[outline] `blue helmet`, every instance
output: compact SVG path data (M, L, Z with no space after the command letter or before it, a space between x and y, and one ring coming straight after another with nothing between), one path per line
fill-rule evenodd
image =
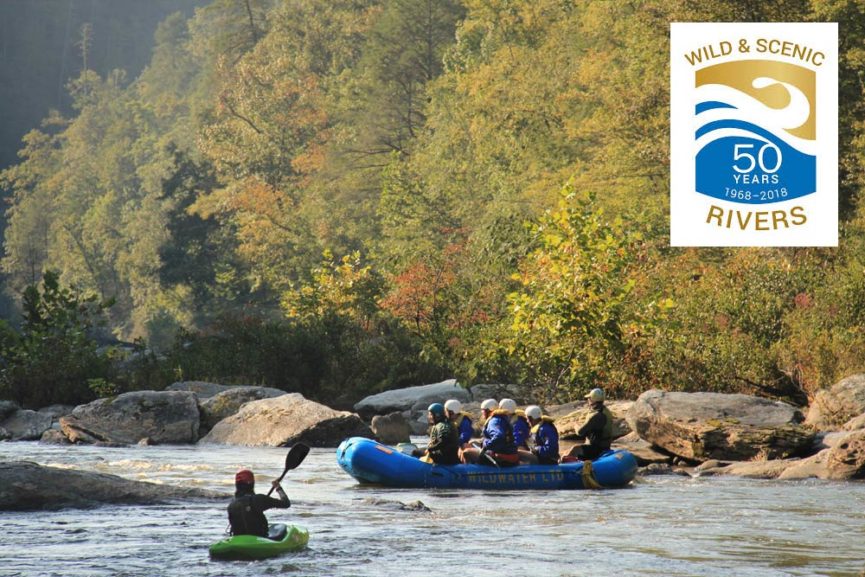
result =
M440 403L434 403L428 406L428 412L432 414L434 417L441 418L445 418L445 411L444 406Z

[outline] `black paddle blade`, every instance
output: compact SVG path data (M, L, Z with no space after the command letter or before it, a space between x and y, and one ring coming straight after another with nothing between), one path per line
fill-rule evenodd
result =
M310 447L302 443L297 443L291 448L286 457L285 466L286 471L293 469L300 465L310 451Z

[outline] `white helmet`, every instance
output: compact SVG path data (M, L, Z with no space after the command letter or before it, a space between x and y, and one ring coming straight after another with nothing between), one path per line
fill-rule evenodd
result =
M450 399L445 402L444 407L446 411L454 413L459 413L462 409L462 405L460 401L455 399Z
M530 405L525 409L525 413L526 417L537 420L541 419L542 413L541 408L536 405Z
M484 410L490 410L490 411L494 410L498 407L498 403L493 399L487 399L481 403L481 409Z
M589 393L585 395L585 398L589 400L589 402L594 403L603 402L605 399L604 391L600 388L593 388Z
M499 404L499 408L504 410L509 413L515 413L517 406L516 402L512 399L505 398L501 400Z

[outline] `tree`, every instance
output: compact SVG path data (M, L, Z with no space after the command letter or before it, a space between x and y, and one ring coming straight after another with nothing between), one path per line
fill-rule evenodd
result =
M98 351L92 332L101 318L101 314L111 303L99 303L93 294L88 295L61 285L57 272L47 271L40 286L30 285L23 292L23 324L20 334L15 334L5 327L6 336L0 339L0 358L4 359L0 373L0 387L3 393L24 406L36 408L52 403L77 404L93 399L94 394L89 385L92 380L108 378L110 366L108 359Z

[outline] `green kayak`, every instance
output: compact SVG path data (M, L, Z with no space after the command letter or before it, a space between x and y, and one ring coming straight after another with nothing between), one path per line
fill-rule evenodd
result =
M270 528L276 531L274 538L267 538L250 535L237 535L217 542L210 546L209 551L211 558L230 560L254 560L274 557L289 552L297 551L306 547L310 536L306 529L296 526L275 525Z

